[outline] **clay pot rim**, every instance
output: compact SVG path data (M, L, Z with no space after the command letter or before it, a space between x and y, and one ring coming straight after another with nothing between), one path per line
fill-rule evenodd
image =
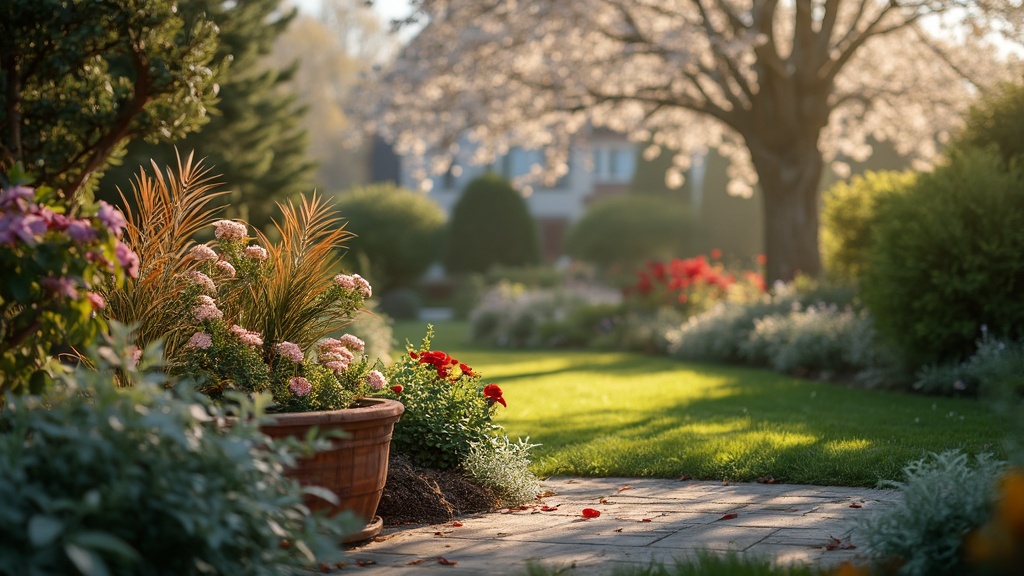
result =
M304 412L266 414L265 418L272 420L275 425L293 425L355 422L370 419L386 419L393 418L396 422L404 412L405 408L403 404L396 400L384 398L363 398L355 406L336 410Z

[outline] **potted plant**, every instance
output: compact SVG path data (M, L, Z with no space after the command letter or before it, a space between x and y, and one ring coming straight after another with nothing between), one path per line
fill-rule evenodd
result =
M208 396L219 399L229 390L250 394L268 392L273 395L272 417L261 427L269 437L308 436L314 428L332 435L331 448L301 461L291 475L302 484L321 486L337 494L338 504L311 498L310 507L335 513L349 509L368 523L345 541L357 541L374 536L383 524L374 514L385 482L392 429L405 407L396 400L372 397L375 392L388 390L380 362L366 357L362 340L349 334L328 338L350 322L373 292L368 282L358 275L338 274L342 244L349 236L336 212L319 197L280 204L281 217L275 224L276 243L239 220L216 219L209 202L218 195L206 169L188 159L165 178L138 174L127 213L126 242L140 257L139 276L107 295L109 316L121 322L136 324L140 347L162 339L167 369L194 382ZM206 228L213 229L213 239L202 244L193 239Z

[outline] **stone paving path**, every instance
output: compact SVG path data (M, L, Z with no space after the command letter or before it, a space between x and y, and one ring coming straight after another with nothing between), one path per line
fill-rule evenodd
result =
M858 558L861 551L849 536L857 520L893 504L899 498L896 491L858 488L797 485L612 478L558 478L542 481L542 489L549 494L532 507L462 517L455 523L386 529L376 540L349 549L349 563L338 573L417 576L444 573L464 575L524 575L528 562L564 569L567 574L607 575L626 564L671 563L692 556L699 550L736 551L746 555L774 558L780 563L805 562L827 567ZM583 519L583 508L599 510L600 517Z

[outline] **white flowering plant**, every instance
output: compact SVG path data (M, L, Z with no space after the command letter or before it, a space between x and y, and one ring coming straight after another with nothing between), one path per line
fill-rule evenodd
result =
M185 165L175 187L166 185L164 180L139 182L134 204L153 213L128 214L127 237L142 259L142 275L123 292L111 296L113 319L141 324L141 347L156 339L164 340L167 370L192 379L200 390L215 399L232 390L249 394L271 391L278 411L298 412L344 408L377 391L387 390L379 361L367 357L363 340L348 334L332 339L361 311L373 288L360 275L339 274L341 245L349 236L335 210L315 195L298 203L280 204L281 218L275 222L277 243L240 220L214 219L212 210L203 210L210 193L203 179L195 177ZM214 229L214 240L197 244L192 238L205 227ZM190 231L187 240L177 236L181 229ZM183 222L188 225L167 226L165 222Z

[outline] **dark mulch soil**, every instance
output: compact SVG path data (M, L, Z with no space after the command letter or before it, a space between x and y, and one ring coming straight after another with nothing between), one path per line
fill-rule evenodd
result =
M442 471L427 469L414 465L408 456L392 452L389 461L388 477L377 512L387 526L410 524L433 524L450 522L457 516L495 510L501 504L491 491L473 483L458 471Z

